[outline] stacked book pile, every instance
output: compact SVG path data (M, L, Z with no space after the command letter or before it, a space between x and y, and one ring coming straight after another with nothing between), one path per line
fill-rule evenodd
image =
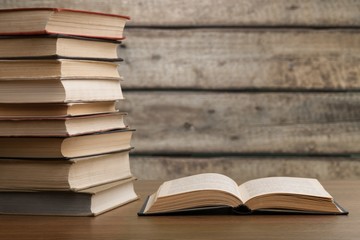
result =
M117 68L120 60L117 54L117 48L123 38L123 30L128 17L62 9L16 9L0 11L0 175L0 213L11 214L62 215L96 215L137 199L133 186L133 178L130 169L129 160L130 142L133 131L124 124L125 113L115 110L116 101L123 99L120 83L121 78Z

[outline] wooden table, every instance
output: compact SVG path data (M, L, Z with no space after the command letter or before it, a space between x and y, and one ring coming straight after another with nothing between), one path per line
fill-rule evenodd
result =
M351 212L348 216L316 216L294 215L236 216L186 216L138 217L136 214L143 202L145 197L156 190L160 183L156 181L137 181L136 186L137 193L141 196L140 200L96 217L53 217L31 216L0 216L0 240L33 239L43 239L47 240L54 239L95 239L99 240L114 239L207 239L258 239L328 239L360 239L360 181L340 181L322 182L327 190L346 208Z

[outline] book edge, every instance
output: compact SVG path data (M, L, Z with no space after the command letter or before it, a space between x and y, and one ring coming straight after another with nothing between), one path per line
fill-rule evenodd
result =
M137 200L139 200L139 197L137 196L133 198L128 200L129 201L124 202L120 204L118 204L110 208L103 211L97 213L93 213L92 217L93 216L97 216L105 213L109 211L113 210L117 208L128 204Z
M0 138L65 138L83 136L90 135L109 134L117 132L133 132L137 130L135 129L124 128L120 129L115 129L102 131L98 131L89 133L84 133L72 135L71 136L65 135L61 135L43 136L5 136L1 136Z
M40 31L32 31L14 32L0 32L0 35L5 35L9 36L14 35L35 35L58 34L66 35L70 36L74 36L90 38L98 39L98 38L102 39L117 40L123 40L127 38L125 36L117 37L112 37L99 35L95 35L77 34L67 34L59 32L53 32L46 30L42 30Z
M110 43L118 45L119 45L123 42L120 41L108 39L99 38L95 38L83 37L75 35L67 35L58 33L54 34L48 34L44 33L46 34L24 35L0 35L0 40L3 39L13 39L40 38L61 38L74 39L88 41L93 41Z
M118 153L130 151L134 149L134 147L131 147L127 148L119 150L107 152L94 154L89 155L85 155L76 157L64 157L46 158L28 157L0 157L0 161L3 160L24 160L35 161L33 160L42 161L70 161L75 160L81 158L85 158L98 156L116 153Z
M60 8L11 8L9 9L0 9L0 13L2 12L21 11L34 11L32 10L48 11L50 10L56 12L66 11L73 12L85 13L90 14L107 16L116 17L125 19L129 20L131 19L130 16L123 15L117 14L112 14L100 12L83 10L76 9Z
M57 120L64 121L62 120L80 119L99 118L119 115L124 116L129 115L125 112L122 112L118 110L114 111L116 112L102 113L90 114L71 116L65 116L45 117L4 117L0 116L0 121L31 121L48 120L52 121L53 120Z
M144 213L144 211L148 202L148 201L150 197L151 196L147 196L143 204L140 209L137 213L138 216L146 216L149 214Z
M38 56L34 56L14 57L0 57L0 60L63 60L61 59L68 60L84 60L91 61L116 62L120 62L125 61L121 58L102 58L82 57L71 57L55 54L53 55Z
M165 212L151 213L145 213L144 211L146 207L149 200L150 196L147 196L147 197L139 211L137 213L138 216L163 216L184 215L221 215L240 214L237 212L235 212L233 207L224 205L215 206L201 207L191 208L179 210L169 211ZM246 213L240 213L243 214L248 214L248 212L244 212Z
M330 212L306 211L289 210L271 209L263 209L251 210L245 205L241 205L235 208L228 206L217 206L211 207L193 208L173 211L167 212L149 213L145 213L144 211L147 205L150 196L148 196L140 209L137 214L139 216L156 216L181 215L194 214L198 214L202 215L203 214L212 215L220 212L222 214L250 215L254 214L255 215L262 215L260 214L269 215L347 215L350 213L342 207L334 200L334 204L343 212L336 213Z
M31 188L25 189L12 189L2 188L1 187L0 192L7 193L37 193L41 192L50 193L73 193L87 195L91 196L111 188L128 183L134 181L135 181L136 178L132 175L130 175L130 176L109 181L89 186L89 187L77 189L75 188L37 188L29 189Z

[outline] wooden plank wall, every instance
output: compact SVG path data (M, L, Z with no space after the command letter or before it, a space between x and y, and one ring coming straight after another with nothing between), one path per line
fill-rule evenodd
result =
M359 15L360 1L354 0L196 0L106 0L102 1L88 0L44 0L22 1L0 0L0 8L23 7L62 7L130 15L133 19L126 30L127 39L118 51L125 61L120 67L120 72L127 80L122 84L127 100L119 104L119 109L129 111L128 123L137 129L133 143L136 148L131 158L133 171L140 179L167 179L196 173L213 171L223 173L240 181L260 177L279 175L314 177L321 179L360 179L360 173L360 63L360 20Z

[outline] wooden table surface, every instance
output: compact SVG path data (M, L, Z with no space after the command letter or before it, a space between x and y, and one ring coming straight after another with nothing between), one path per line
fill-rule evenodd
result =
M33 239L95 239L99 240L114 239L204 239L258 239L328 239L360 239L360 181L333 181L323 182L324 186L336 199L342 205L351 212L348 216L265 215L259 216L172 216L150 217L138 217L136 214L147 195L155 191L161 183L157 181L137 181L136 190L142 199L96 217L55 217L33 216L14 216L0 215L0 240Z

